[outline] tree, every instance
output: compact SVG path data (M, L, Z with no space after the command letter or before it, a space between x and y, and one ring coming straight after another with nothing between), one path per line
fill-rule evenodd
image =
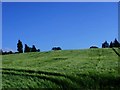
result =
M0 50L0 55L2 55L3 54L3 50L1 48Z
M113 44L111 40L110 45L109 47L112 48L113 46Z
M36 52L37 50L34 44L31 49L31 52Z
M120 43L118 42L116 38L115 39L113 43L113 47L120 47Z
M37 49L37 52L40 52L40 49Z
M21 41L19 39L17 45L17 50L19 53L23 53L23 46Z
M108 48L109 46L109 42L108 44L106 40L103 44L102 42L102 48Z
M25 45L24 52L30 52L30 48L26 43Z
M59 47L53 47L52 50L63 50Z
M57 47L57 50L63 50L59 47Z
M9 51L8 54L13 54L13 52L11 51Z

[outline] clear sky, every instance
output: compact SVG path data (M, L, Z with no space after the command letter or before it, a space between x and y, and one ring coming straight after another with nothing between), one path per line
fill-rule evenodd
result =
M30 46L34 45L42 51L46 51L51 50L51 48L55 46L59 46L63 49L81 49L88 48L93 45L95 45L101 48L101 44L106 40L109 42L114 40L114 39L118 37L118 6L117 2L101 2L103 3L97 2L90 2L92 3L84 2L86 3L81 2L77 3L69 2L65 3L59 2L60 3L46 2L47 3L39 2L35 3L25 2L19 3L21 2L11 3L5 3L5 1L2 5L2 12L3 20L2 25L3 29L2 34L2 48L5 49L10 49L16 51L17 47L17 42L19 38L23 43L23 45L26 44Z

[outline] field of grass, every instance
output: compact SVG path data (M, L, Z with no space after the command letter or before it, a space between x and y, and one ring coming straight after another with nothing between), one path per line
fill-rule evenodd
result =
M2 58L2 88L51 88L61 88L65 89L67 88L96 89L105 89L116 88L116 89L120 87L120 75L118 72L118 57L116 53L111 49L103 48L105 49L98 49L70 50L53 51L43 52L39 52L27 53L19 54L3 55Z

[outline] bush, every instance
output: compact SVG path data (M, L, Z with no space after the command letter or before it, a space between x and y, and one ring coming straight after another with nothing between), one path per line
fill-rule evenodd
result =
M96 46L92 46L89 48L99 48Z
M52 50L63 50L59 47L53 47Z

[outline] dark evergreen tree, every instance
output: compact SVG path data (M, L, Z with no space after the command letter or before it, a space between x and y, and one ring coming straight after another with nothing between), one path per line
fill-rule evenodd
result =
M31 52L36 52L37 50L34 44L31 49Z
M102 48L109 48L109 42L108 44L106 40L103 44L102 42Z
M24 52L30 52L30 48L26 43L25 45Z
M23 46L21 41L19 39L17 45L17 50L19 53L23 53Z
M116 38L115 39L113 43L113 47L120 47L120 43L118 42Z
M112 48L113 46L113 44L111 40L110 45L109 47Z

